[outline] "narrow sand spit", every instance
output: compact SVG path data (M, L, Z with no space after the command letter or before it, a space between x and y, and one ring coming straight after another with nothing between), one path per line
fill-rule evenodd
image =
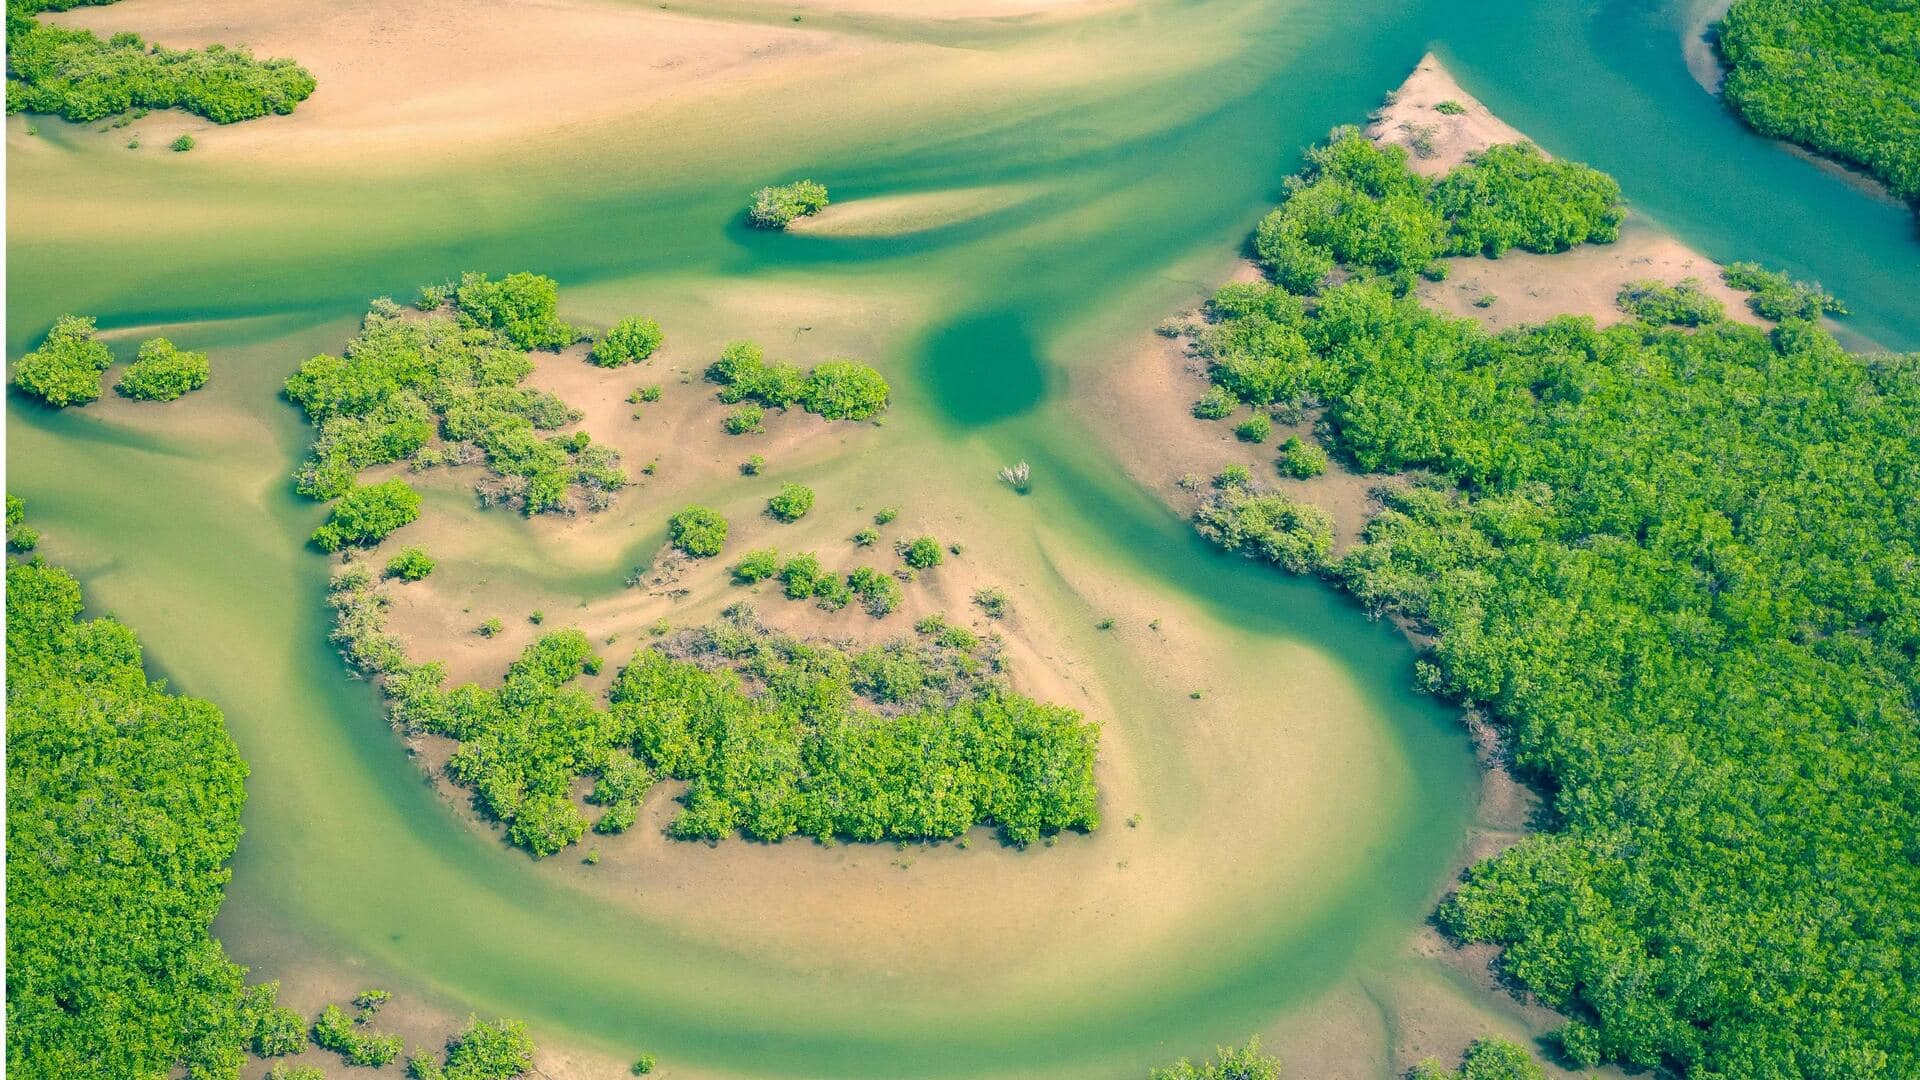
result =
M786 228L790 234L858 238L904 235L964 222L1022 202L1034 193L1031 185L992 185L979 187L942 190L830 203L822 212L796 220Z

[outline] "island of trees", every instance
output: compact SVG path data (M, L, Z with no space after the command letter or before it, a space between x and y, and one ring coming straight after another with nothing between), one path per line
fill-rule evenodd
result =
M1009 689L997 643L935 619L923 622L915 636L860 650L773 633L738 604L720 622L639 648L619 672L605 708L572 681L604 663L578 629L545 634L525 650L496 691L470 685L445 690L442 664L411 664L384 625L385 601L370 570L357 563L335 575L331 602L336 610L335 641L355 667L383 678L394 722L407 730L458 740L447 774L474 792L477 806L504 826L508 840L537 856L552 855L593 830L613 834L633 826L641 798L658 778L689 783L672 836L715 840L736 833L767 841L802 834L823 840L952 839L979 825L993 825L1009 843L1028 843L1064 829L1092 829L1099 821L1092 768L1099 729L1071 709L1031 701ZM586 802L599 810L591 823L570 792L581 778L594 782Z
M85 123L122 113L176 107L222 124L289 112L314 92L316 82L307 70L288 59L255 60L247 51L214 44L201 49L175 50L147 43L137 34L122 32L103 40L90 31L69 29L39 22L37 13L107 3L113 0L7 0L7 112L49 113Z
M1899 197L1920 209L1920 11L1904 0L1735 0L1717 27L1717 47L1728 68L1722 92L1733 109L1760 133L1794 142L1867 171Z
M1226 408L1320 407L1320 437L1347 468L1406 474L1352 552L1331 559L1322 519L1241 471L1224 477L1196 524L1223 543L1296 570L1323 571L1374 611L1403 619L1434 642L1417 668L1428 689L1488 714L1504 733L1516 768L1547 796L1549 826L1473 869L1439 914L1455 935L1501 944L1506 975L1570 1016L1557 1041L1575 1064L1611 1061L1699 1077L1920 1075L1920 876L1914 872L1920 798L1920 357L1849 355L1817 321L1836 304L1820 290L1747 265L1726 271L1773 326L1736 325L1694 289L1645 283L1622 294L1631 319L1606 329L1571 315L1498 333L1424 307L1407 292L1438 252L1484 250L1488 235L1545 250L1608 237L1619 212L1610 184L1571 164L1546 183L1531 151L1493 150L1465 168L1476 197L1453 203L1460 173L1431 184L1410 174L1402 152L1341 131L1311 159L1257 239L1272 280L1221 289L1198 342Z
M605 508L628 480L615 449L592 443L586 433L552 434L580 416L555 395L519 385L534 370L527 349L560 349L581 336L556 315L557 287L550 278L518 273L499 280L468 273L459 284L423 289L420 313L409 314L391 301L376 302L341 356L321 355L304 363L286 382L285 395L304 410L317 432L310 457L296 477L299 492L317 500L341 499L333 517L351 519L339 529L332 520L314 540L329 551L346 543L373 543L417 514L418 496L398 477L368 489L357 487L360 470L404 460L415 470L484 462L493 479L482 484L482 495L532 514L583 504L589 509ZM630 352L637 342L623 334L620 348Z

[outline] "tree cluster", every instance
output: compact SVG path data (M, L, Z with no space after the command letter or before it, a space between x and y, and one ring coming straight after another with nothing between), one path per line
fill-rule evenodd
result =
M544 635L524 651L496 690L469 685L443 690L444 670L437 664L390 669L386 687L397 724L459 740L448 773L474 792L477 806L505 826L508 840L538 856L554 853L582 837L590 822L571 794L577 778L591 778L596 831L619 832L632 825L639 801L657 777L687 781L682 811L670 830L677 837L717 839L737 832L763 841L801 834L824 840L938 839L958 837L976 825L995 825L1008 843L1027 843L1063 829L1092 829L1098 823L1092 767L1098 729L1072 710L1033 702L1007 688L996 642L957 636L929 624L927 633L858 651L772 633L743 608L734 608L724 621L637 651L616 677L607 709L573 681L602 663L583 634L571 629Z
M1306 170L1288 181L1288 199L1259 224L1254 248L1277 281L1295 293L1317 293L1337 265L1353 272L1388 278L1404 291L1419 273L1440 273L1435 260L1450 255L1500 255L1512 247L1535 252L1559 252L1581 243L1607 243L1617 239L1622 213L1618 184L1604 174L1578 163L1549 160L1530 144L1496 145L1434 182L1411 171L1401 146L1375 143L1351 127L1335 130L1328 144L1310 150Z
M1899 197L1920 207L1920 14L1907 0L1735 0L1718 26L1717 48L1729 67L1722 90L1731 107L1760 133L1795 142L1870 172Z
M92 32L44 24L33 17L38 11L67 9L77 4L44 0L9 0L7 15L7 112L53 113L76 122L90 122L130 110L178 108L222 124L289 112L315 90L316 82L308 71L289 59L255 60L248 51L213 44L201 49L176 50L145 42L139 35L123 31L104 40Z
M804 373L796 364L766 362L761 347L751 342L741 341L730 344L706 373L708 379L720 385L719 399L726 403L748 402L755 405L783 410L796 406L829 420L866 420L887 408L891 388L873 367L851 360L829 360Z
M305 362L284 384L287 397L302 408L317 430L310 457L296 476L298 491L314 499L334 499L351 490L361 469L406 460L416 469L483 461L500 483L486 494L519 505L527 513L566 510L582 499L589 509L603 508L628 480L614 448L592 443L586 433L550 434L579 420L579 414L551 393L519 385L534 368L525 350L572 336L572 331L556 321L552 280L519 273L496 283L469 273L458 288L441 294L457 298L452 309L437 307L422 316L408 316L389 301L376 302L341 356L321 355Z

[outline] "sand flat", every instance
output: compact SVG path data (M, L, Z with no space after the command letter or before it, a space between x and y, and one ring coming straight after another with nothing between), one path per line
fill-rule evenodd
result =
M399 6L353 0L319 5L293 0L259 0L245 5L211 6L188 0L133 0L104 7L82 7L45 17L105 35L128 29L172 47L196 47L214 41L248 48L261 57L292 57L315 74L319 89L291 115L221 128L220 149L282 145L295 136L304 149L348 150L484 139L643 108L724 86L843 63L874 46L856 39L790 27L692 18L653 8L580 0L541 0L508 6L477 0L434 0Z

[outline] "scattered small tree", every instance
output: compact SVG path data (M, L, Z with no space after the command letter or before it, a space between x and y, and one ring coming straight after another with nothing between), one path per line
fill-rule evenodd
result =
M685 508L669 519L669 538L674 547L693 557L704 558L715 556L722 550L728 535L729 525L725 518L715 510L697 505Z
M406 547L387 562L385 570L387 576L411 582L421 580L432 572L437 562L421 547Z
M938 565L943 561L944 555L940 544L932 536L922 536L909 541L901 541L896 546L897 551L908 566L916 570L928 569Z
M779 492L768 501L768 512L779 521L790 523L798 520L811 510L815 501L815 494L811 488L797 483L789 483L782 486Z

